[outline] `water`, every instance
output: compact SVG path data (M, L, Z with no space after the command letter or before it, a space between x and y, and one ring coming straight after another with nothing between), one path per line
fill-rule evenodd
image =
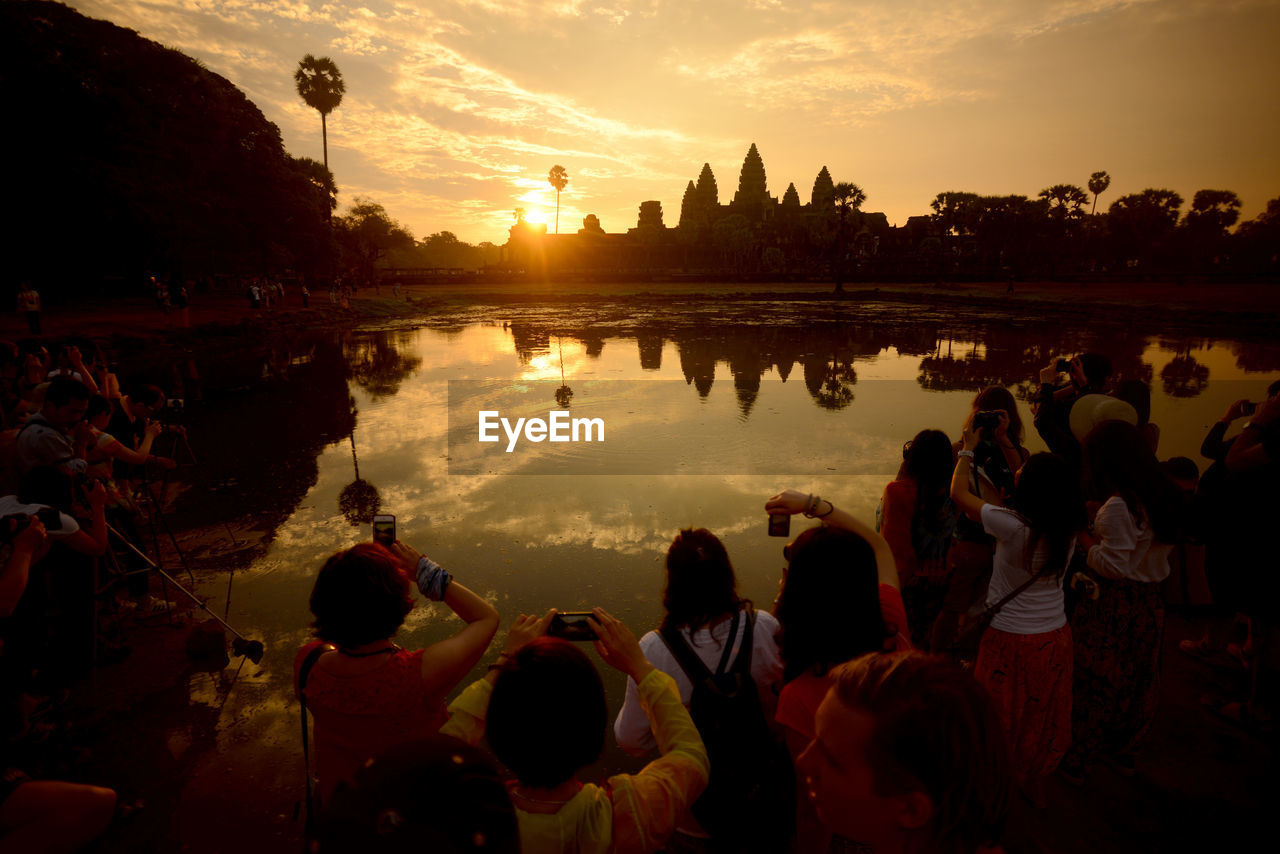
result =
M261 351L201 366L206 404L188 415L199 484L180 500L174 517L208 524L251 516L268 541L266 552L234 575L228 619L246 635L266 641L263 664L247 667L229 697L218 692L217 764L233 776L253 767L256 785L291 791L301 776L290 672L295 652L309 638L307 602L315 572L329 554L370 537L366 520L375 505L397 517L399 537L428 554L497 606L507 624L516 614L602 606L642 634L660 621L664 549L680 527L705 526L724 539L745 595L767 609L776 595L784 540L766 537L765 498L786 487L817 492L868 520L901 459L901 445L922 428L937 427L956 439L976 388L999 381L1025 396L1038 369L1056 357L1092 349L1110 354L1118 372L1152 383L1152 420L1162 427L1160 457L1187 455L1204 466L1198 447L1209 426L1240 396L1258 400L1280 367L1280 349L1274 343L1212 338L1168 340L1132 327L1069 328L994 318L951 318L869 307L780 308L762 325L759 307L699 303L625 317L593 306L475 308L432 318L422 327L280 338ZM561 385L573 390L571 413L602 417L607 430L604 444L522 444L513 454L474 441L478 406L545 418ZM461 625L442 606L424 602L412 611L397 640L411 649L441 640ZM203 576L201 588L221 612L227 593L226 574ZM624 677L602 665L613 713L620 704ZM597 772L636 767L612 747ZM1044 449L1021 402L1028 448ZM792 536L808 522L795 519Z

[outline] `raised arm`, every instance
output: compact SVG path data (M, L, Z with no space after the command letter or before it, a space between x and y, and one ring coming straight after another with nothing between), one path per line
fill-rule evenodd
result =
M410 577L416 579L420 591L431 600L444 602L466 625L451 637L427 647L422 655L422 677L428 691L443 696L462 680L480 659L498 629L500 618L496 608L471 590L452 580L446 571L410 547L397 540L390 548Z
M837 507L828 499L794 490L787 490L768 499L765 506L766 512L775 513L804 514L811 518L818 518L828 525L855 533L872 546L876 559L879 583L899 589L900 585L892 550L886 540L870 526L858 519L848 512Z
M1276 429L1275 420L1280 417L1280 394L1268 399L1260 405L1249 423L1231 445L1225 460L1228 470L1239 471L1257 468L1276 461L1270 452L1266 436L1272 430Z
M12 614L27 587L30 569L35 560L35 556L44 545L47 537L44 526L38 518L31 517L28 525L13 538L11 552L3 567L0 567L0 617L7 617ZM15 523L7 519L4 523L11 525Z
M952 477L950 491L951 498L956 507L973 520L980 520L982 507L989 502L971 492L970 485L974 454L979 442L979 435L974 431L971 418L964 426L962 434L962 449L958 454L957 464Z

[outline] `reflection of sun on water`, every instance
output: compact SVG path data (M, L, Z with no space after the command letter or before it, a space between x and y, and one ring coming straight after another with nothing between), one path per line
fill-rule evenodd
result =
M521 374L521 380L561 380L561 354L563 351L563 371L566 381L571 381L576 374L585 355L585 347L581 342L566 340L561 343L552 337L550 352L532 356Z

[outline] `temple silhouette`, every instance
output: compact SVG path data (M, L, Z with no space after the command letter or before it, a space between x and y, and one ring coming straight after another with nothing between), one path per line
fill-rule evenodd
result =
M717 181L708 163L685 188L677 225L667 226L660 200L641 201L635 226L624 233L606 233L595 214L587 216L577 234L548 234L545 225L529 223L520 216L510 229L507 243L503 247L503 265L510 271L534 276L577 274L602 276L635 274L709 275L826 276L835 263L857 265L871 258L893 234L885 215L854 210L842 222L834 202L835 183L824 165L813 181L808 202L802 204L795 183L789 183L781 198L769 193L763 160L754 142L744 157L736 190L730 200L722 204Z

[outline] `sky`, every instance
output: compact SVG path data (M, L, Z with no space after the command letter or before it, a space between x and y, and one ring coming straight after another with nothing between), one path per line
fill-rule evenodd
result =
M885 212L891 225L928 212L939 191L1034 195L1054 183L1086 184L1092 171L1107 170L1113 181L1098 207L1151 186L1177 191L1188 204L1198 189L1232 189L1242 198L1242 222L1280 194L1280 0L503 0L314 0L71 0L68 5L189 54L242 89L280 129L290 154L321 159L320 117L297 96L292 75L303 55L329 56L339 67L347 85L344 101L328 118L329 158L344 209L358 196L379 202L418 239L446 229L467 242L505 242L517 205L554 231L556 196L546 178L553 164L565 166L570 182L560 197L559 231L574 232L594 213L607 233L635 227L641 201L660 200L666 226L676 226L685 185L710 163L724 204L733 197L744 155L753 142L764 160L770 193L780 198L792 181L806 203L820 167L866 191L864 210Z

